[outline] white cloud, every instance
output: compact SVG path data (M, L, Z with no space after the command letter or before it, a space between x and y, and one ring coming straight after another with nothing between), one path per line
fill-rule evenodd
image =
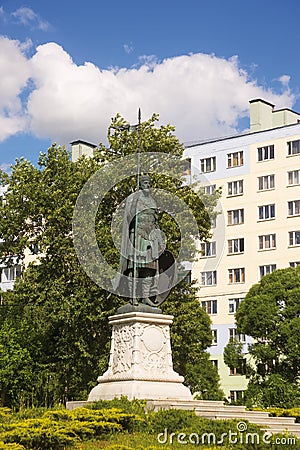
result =
M156 55L142 55L138 57L139 63L138 65L135 65L135 67L139 67L140 65L144 65L148 67L148 69L154 69L157 64L158 66L159 62L156 56Z
M124 45L123 43L123 48L126 53L128 54L132 53L134 49L132 43L127 44L126 42Z
M49 30L50 26L48 22L44 20L36 13L30 8L28 7L21 7L12 13L12 15L18 22L19 23L25 26L29 26L34 29L39 29L43 31L45 31Z
M290 80L291 77L288 75L283 75L277 79L279 80L277 81L281 82L284 87L288 87Z
M173 123L176 127L176 133L181 140L188 141L226 135L236 131L239 119L248 116L249 100L258 97L263 98L279 107L291 107L295 99L287 86L283 84L283 91L279 94L260 86L239 67L238 57L234 57L228 60L214 56L200 53L169 58L159 62L153 57L143 57L141 65L130 68L113 68L102 70L88 62L80 66L76 65L69 54L60 46L54 43L48 43L38 47L33 57L27 60L21 53L20 46L10 40L6 45L10 44L15 53L14 89L5 102L0 96L0 104L15 106L16 110L23 122L19 125L12 113L6 118L11 118L17 130L24 129L27 117L30 123L30 131L40 138L49 138L59 143L63 144L79 138L96 143L106 140L106 132L111 118L119 111L130 123L136 123L138 107L142 108L142 118L149 118L153 112L160 113L161 123ZM18 93L26 84L26 77L31 77L32 82L27 104L26 115L18 99ZM12 125L3 123L7 130L0 139L14 133ZM4 64L2 71L8 80L12 72Z
M11 169L11 164L7 163L4 163L0 164L0 170L4 172L10 173Z
M20 42L3 37L0 37L0 71L1 75L0 82L0 140L3 140L12 135L25 130L28 121L19 96L22 91L26 86L30 73L30 64L22 52Z

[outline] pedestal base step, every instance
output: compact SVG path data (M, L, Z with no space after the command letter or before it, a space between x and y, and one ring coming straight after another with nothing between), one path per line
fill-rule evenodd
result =
M190 390L181 383L160 381L150 381L131 380L127 381L117 381L102 383L98 384L89 394L88 401L107 400L111 400L116 397L126 396L130 400L135 399L133 398L146 400L175 399L185 401L192 401L192 396Z

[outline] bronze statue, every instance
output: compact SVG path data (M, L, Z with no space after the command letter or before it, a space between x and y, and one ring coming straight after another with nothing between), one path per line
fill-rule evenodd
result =
M174 263L174 259L170 256L170 252L166 251L165 244L164 233L159 229L158 220L158 210L156 202L151 193L151 180L149 176L142 175L139 179L139 190L128 197L126 202L123 225L120 263L119 270L119 274L125 274L128 278L128 285L124 288L131 304L135 306L139 305L138 297L143 304L154 307L158 306L166 298L167 294L164 288L170 284L171 280L169 274L164 277L164 270ZM115 287L119 285L120 281L120 277L114 280ZM165 280L165 286L160 286ZM159 294L164 291L163 295Z

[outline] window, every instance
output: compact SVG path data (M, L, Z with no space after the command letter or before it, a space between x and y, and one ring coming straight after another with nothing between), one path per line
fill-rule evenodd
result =
M300 244L300 231L291 231L293 232L289 232L289 245L292 246L299 246Z
M217 283L217 272L215 271L204 271L206 272L201 272L201 283L203 286L207 286L216 285Z
M211 157L209 158L205 158L200 160L200 167L201 173L203 173L212 172L216 170L216 157Z
M276 234L269 234L267 235L263 235L259 236L259 250L265 250L272 249L276 248Z
M35 227L41 227L43 224L43 219L41 215L38 216L34 218L36 219L32 221L32 225Z
M291 262L289 263L290 267L294 267L294 268L298 266L299 264L300 266L300 261L295 261L297 262Z
M3 283L7 282L11 282L16 280L16 278L21 276L21 267L20 265L16 265L11 267L6 267L2 269L2 275L1 280Z
M240 342L244 343L246 342L246 338L245 334L238 334L236 328L229 328L229 339L230 341L234 340L234 339L239 341Z
M244 209L237 209L235 210L229 210L228 213L228 225L235 225L244 223Z
M216 225L217 217L213 217L212 219L211 217L211 228L216 228Z
M288 174L288 184L289 186L294 185L300 184L300 171L299 169L297 170L289 171Z
M201 304L202 308L208 313L206 314L217 314L217 300L209 300L205 301L202 301Z
M267 220L275 218L275 204L271 204L269 205L259 206L259 220Z
M183 167L182 176L187 176L191 174L191 160L190 158L186 158L185 160L184 158L182 165L183 163Z
M218 334L216 329L213 329L212 332L212 345L217 345L218 341Z
M192 281L192 279L191 270L187 270L189 271L186 271L186 275L185 275L184 279L186 283L191 283Z
M289 201L288 204L288 216L296 216L300 214L300 200L295 200L293 201Z
M239 181L228 182L228 196L242 195L243 193L243 180L237 180Z
M263 190L267 190L274 189L275 187L275 176L273 175L266 175L268 176L264 176L258 177L258 189L259 191Z
M230 367L230 375L236 376L237 375L244 375L246 371L246 359L244 358L239 361L238 367Z
M243 400L244 396L244 391L240 390L233 390L235 391L230 391L230 395L229 397L231 402L241 402Z
M274 159L274 145L268 145L270 146L261 147L257 149L258 151L258 161L263 161L267 160Z
M235 167L243 165L243 151L238 151L240 152L236 152L227 154L227 166L228 168Z
M229 314L234 314L237 310L241 301L244 299L242 298L232 298L230 299L229 300L229 305L228 303L229 309Z
M202 257L211 257L216 256L216 241L212 241L214 242L209 242L201 243L201 247Z
M32 255L33 254L35 255L39 253L39 247L37 243L33 243L33 242L29 244L29 249Z
M228 254L243 253L244 251L244 238L235 238L237 239L232 239L228 240Z
M229 284L242 283L246 282L245 281L245 268L235 268L233 269L229 269Z
M208 185L204 186L204 194L208 195L212 195L216 190L216 186L215 184L213 185Z
M268 265L264 265L259 267L259 273L260 279L264 276L271 273L275 270L276 270L276 264L272 264Z
M288 156L299 154L300 154L300 140L295 140L287 143L288 149Z
M212 364L216 367L217 370L218 368L218 360L211 360Z

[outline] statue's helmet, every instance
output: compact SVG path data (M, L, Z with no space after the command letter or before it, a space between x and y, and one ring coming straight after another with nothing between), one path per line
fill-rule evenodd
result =
M149 188L151 184L151 179L149 175L141 175L139 178L139 188L143 188L143 183L146 181L150 182L149 183Z

